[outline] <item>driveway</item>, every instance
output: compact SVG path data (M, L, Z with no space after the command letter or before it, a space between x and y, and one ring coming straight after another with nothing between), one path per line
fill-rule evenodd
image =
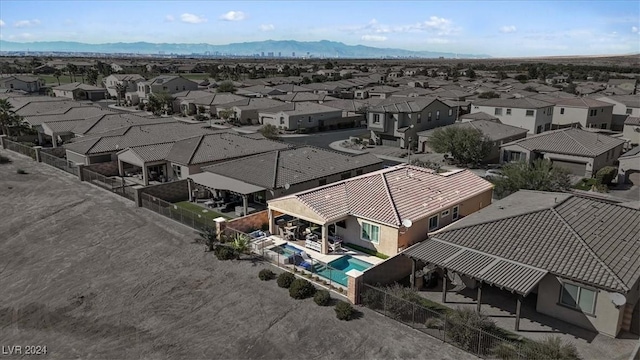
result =
M274 282L262 282L257 279L258 271L271 265L244 261L220 262L193 242L195 237L192 230L145 209L134 207L132 202L86 183L81 183L72 175L7 151L0 151L14 160L12 164L0 166L0 249L0 337L3 345L47 345L47 358L144 359L196 359L213 358L236 359L391 359L472 359L471 355L361 307L362 318L348 322L336 320L333 308L316 306L312 300L294 300ZM16 174L18 168L25 170L27 175Z

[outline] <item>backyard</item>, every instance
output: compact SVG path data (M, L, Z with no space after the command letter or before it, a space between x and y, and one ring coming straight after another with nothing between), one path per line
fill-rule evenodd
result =
M252 358L317 359L408 358L469 359L471 355L411 329L365 308L360 308L364 317L347 322L337 320L332 307L319 307L310 300L295 300L273 282L258 281L258 270L271 266L249 260L220 262L201 245L193 244L196 237L193 230L145 209L135 207L133 202L86 183L81 183L72 175L8 151L0 150L0 155L10 156L14 163L0 165L0 215L3 220L0 224L0 337L5 345L46 345L49 358L182 358Z

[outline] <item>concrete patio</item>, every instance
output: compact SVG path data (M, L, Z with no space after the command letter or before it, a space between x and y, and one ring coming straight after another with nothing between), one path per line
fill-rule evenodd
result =
M536 312L536 294L531 294L524 298L522 302L519 331L515 331L516 311L516 295L485 284L482 290L482 298L481 311L488 316L500 327L521 336L535 340L541 340L548 336L558 336L564 340L575 344L583 359L627 359L638 342L638 336L630 333L622 333L618 338L614 338L594 332ZM454 309L458 307L476 309L477 305L477 289L466 288L459 280L457 285L449 284L444 305ZM419 290L419 294L428 299L442 304L442 284L440 280L437 286L430 289Z

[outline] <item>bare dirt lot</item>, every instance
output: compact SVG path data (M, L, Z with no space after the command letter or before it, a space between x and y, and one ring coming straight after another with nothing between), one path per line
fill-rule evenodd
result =
M473 356L361 307L362 318L348 322L336 320L333 308L316 306L311 299L299 301L292 299L273 282L260 282L257 277L258 270L270 265L242 261L220 262L198 245L193 244L194 231L144 209L134 207L132 202L85 183L64 172L1 149L0 154L11 157L15 162L0 167L0 346L47 345L48 358L129 359L156 359L165 358L196 359L208 358L231 359L355 359L374 358L465 359ZM26 170L26 175L16 174L18 168Z

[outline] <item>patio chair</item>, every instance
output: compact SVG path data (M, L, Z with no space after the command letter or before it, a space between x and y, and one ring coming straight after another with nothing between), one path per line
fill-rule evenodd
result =
M312 268L313 264L313 260L306 252L302 251L299 255L300 255L303 261L298 265L310 271Z

